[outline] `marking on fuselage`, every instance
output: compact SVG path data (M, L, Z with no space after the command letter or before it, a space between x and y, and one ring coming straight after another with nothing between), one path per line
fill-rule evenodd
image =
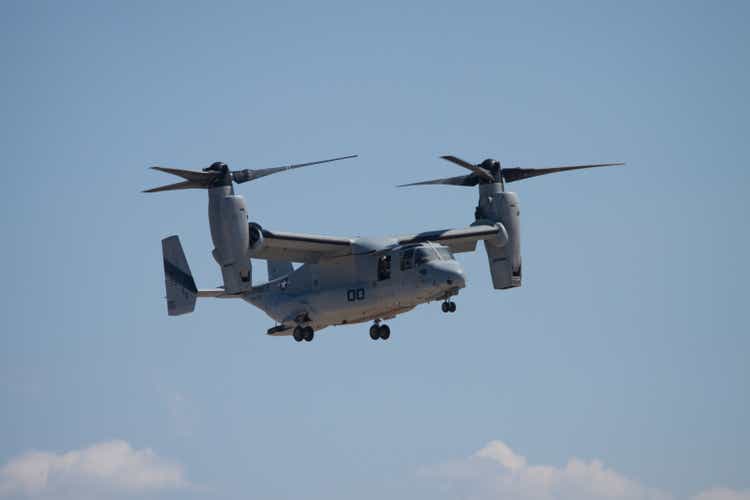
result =
M363 300L365 299L365 292L364 288L359 288L357 289L351 289L347 290L347 301L351 302Z

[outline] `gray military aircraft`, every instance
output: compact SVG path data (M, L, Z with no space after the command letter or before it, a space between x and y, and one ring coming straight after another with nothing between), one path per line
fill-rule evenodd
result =
M607 163L539 168L502 168L500 162L491 158L475 165L451 155L441 157L471 172L465 175L398 186L435 185L478 186L479 199L474 222L467 228L438 230L398 236L351 238L273 231L249 221L244 197L235 194L233 183L239 184L283 171L357 157L353 155L313 162L264 169L231 171L225 163L217 162L201 171L159 167L153 169L181 177L184 181L143 191L148 192L205 188L208 192L208 211L214 258L221 269L224 285L218 289L200 290L196 286L178 236L163 238L162 244L168 314L174 316L193 312L198 297L231 298L242 299L259 308L278 323L266 332L272 336L292 336L298 342L312 340L315 332L330 326L373 321L368 333L373 340L390 338L390 327L383 322L427 302L442 300L442 312L449 313L457 311L452 299L467 283L461 266L454 258L455 253L475 251L478 241L483 240L494 289L521 287L520 215L518 195L504 190L506 183L546 174L572 170L619 165L624 163ZM253 284L251 258L267 260L268 282ZM293 263L303 264L294 269Z

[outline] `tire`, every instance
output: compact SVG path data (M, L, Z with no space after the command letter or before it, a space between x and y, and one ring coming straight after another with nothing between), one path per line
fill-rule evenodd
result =
M295 341L300 342L304 339L303 329L301 327L297 326L296 328L295 326L293 333L293 337Z
M380 337L380 329L381 328L376 325L372 325L370 328L370 336L372 340L378 340Z
M449 310L451 313L456 312L457 307L455 302L450 302L449 305Z
M384 340L387 340L390 336L390 330L389 326L384 324L379 327L379 337Z
M443 302L441 306L442 311L445 313L449 312L449 303L447 302Z
M312 328L310 327L306 327L303 329L304 339L305 341L309 342L313 340L314 336L314 332Z

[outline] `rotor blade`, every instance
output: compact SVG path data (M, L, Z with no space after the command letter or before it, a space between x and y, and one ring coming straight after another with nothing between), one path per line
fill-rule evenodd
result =
M396 187L403 187L425 185L446 185L469 186L476 186L479 182L479 177L473 174L454 177L438 179L399 185Z
M144 193L152 193L165 191L186 189L190 189L205 188L205 185L192 181L185 181L181 182L163 186L153 188L142 191Z
M208 184L215 176L217 174L210 172L204 172L180 169L170 168L157 166L153 166L151 169L167 173L181 177L189 181L204 183Z
M309 166L332 162L347 159L359 157L357 155L351 155L318 161L289 165L263 169L246 169L232 172L234 182L241 183L257 179L265 176L284 171Z
M472 164L466 161L451 155L445 155L440 158L451 162L462 167L472 171L475 174L481 178L490 182L495 182L494 178L491 173L484 169L478 166Z
M593 164L566 166L538 168L502 168L502 175L505 182L512 182L538 176L566 171L591 168L626 165L625 163L616 163L609 163Z

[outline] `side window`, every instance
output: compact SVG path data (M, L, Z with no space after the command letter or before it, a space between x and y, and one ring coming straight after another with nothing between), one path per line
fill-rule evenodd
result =
M382 256L378 259L378 268L377 266L378 274L378 281L390 279L391 275L391 255L386 255Z
M413 264L414 248L403 251L401 261L401 265L400 269L403 271L413 268Z

